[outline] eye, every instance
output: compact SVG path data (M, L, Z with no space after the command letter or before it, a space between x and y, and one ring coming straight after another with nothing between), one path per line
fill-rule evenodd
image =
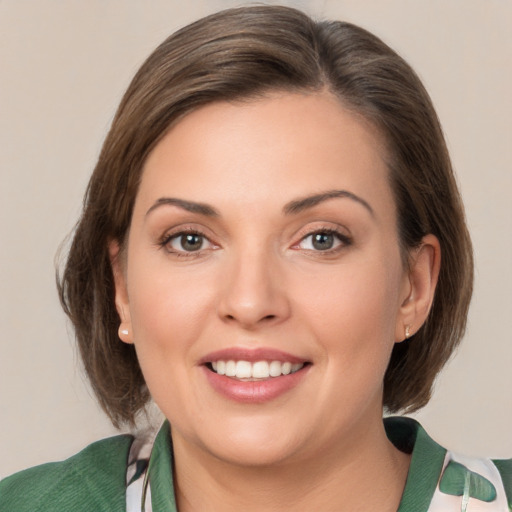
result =
M180 232L168 237L163 241L162 245L166 247L170 252L179 253L191 253L207 249L213 247L213 245L203 234L196 232Z
M350 244L350 240L344 235L332 230L321 230L309 234L302 239L298 245L299 248L314 251L323 251L325 252L335 250L340 247Z

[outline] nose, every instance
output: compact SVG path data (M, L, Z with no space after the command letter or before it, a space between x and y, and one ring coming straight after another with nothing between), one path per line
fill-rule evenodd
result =
M277 324L287 319L290 315L290 307L285 282L284 273L280 270L278 262L267 253L261 250L257 253L246 249L244 253L228 262L222 286L222 293L218 305L218 313L223 321L237 324L244 329L251 330L259 328L265 325Z

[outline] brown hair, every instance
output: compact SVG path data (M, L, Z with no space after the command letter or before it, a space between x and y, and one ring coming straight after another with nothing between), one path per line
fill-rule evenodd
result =
M120 342L118 335L119 318L114 303L114 284L107 243L114 239L124 244L145 159L171 125L193 110L211 102L252 97L274 90L313 91L327 88L349 108L357 112L376 126L387 140L390 176L398 211L398 227L403 254L419 244L424 235L432 233L440 240L442 254L442 264L434 302L428 320L410 340L395 346L384 381L384 405L391 411L418 409L427 403L436 376L448 359L464 333L472 286L473 272L472 251L461 202L440 125L428 95L417 76L406 62L375 36L357 26L337 21L316 22L296 9L274 6L258 6L226 10L202 19L174 33L154 51L139 70L125 93L104 144L84 199L83 212L76 228L65 267L58 285L63 307L73 323L84 366L100 404L116 426L123 422L134 423L137 412L143 409L149 397L133 346Z

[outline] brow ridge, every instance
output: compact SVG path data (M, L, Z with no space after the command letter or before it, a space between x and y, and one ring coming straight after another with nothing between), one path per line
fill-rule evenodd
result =
M297 214L315 206L325 201L336 198L347 198L360 204L367 209L370 214L374 217L374 210L367 201L355 194L346 190L331 190L312 195L289 202L284 206L283 211L286 215Z
M286 204L283 208L284 214L289 215L298 214L323 202L331 199L340 198L347 198L360 204L367 209L370 214L374 217L374 211L367 201L352 192L345 190L331 190L320 193L293 200ZM177 198L167 197L161 197L146 211L146 216L151 212L160 206L167 205L176 206L187 211L211 217L216 217L220 216L219 212L212 206L205 203L201 203Z
M176 206L184 210L188 211L192 213L196 213L207 216L212 217L219 217L219 212L213 207L205 203L200 203L192 201L169 197L162 197L157 200L148 210L146 213L146 216L157 208L161 206L166 205Z

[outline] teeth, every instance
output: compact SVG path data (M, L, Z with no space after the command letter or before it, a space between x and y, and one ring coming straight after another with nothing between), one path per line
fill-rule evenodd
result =
M272 361L269 366L269 373L271 377L276 377L281 375L282 366L280 361Z
M274 361L269 362L264 360L253 363L243 360L236 361L232 360L225 361L219 360L211 363L212 368L217 374L240 379L267 379L270 377L278 377L282 375L287 375L295 372L301 369L305 365L302 363L297 363Z
M235 361L229 360L231 361L227 361L225 367L225 375L229 377L235 377L236 375L236 365Z
M252 376L252 365L250 362L246 361L237 361L236 364L235 374L236 378L240 379L247 378L251 378Z
M254 378L268 378L270 375L269 367L269 363L265 361L260 361L258 362L257 362L252 365L252 369L251 376Z

